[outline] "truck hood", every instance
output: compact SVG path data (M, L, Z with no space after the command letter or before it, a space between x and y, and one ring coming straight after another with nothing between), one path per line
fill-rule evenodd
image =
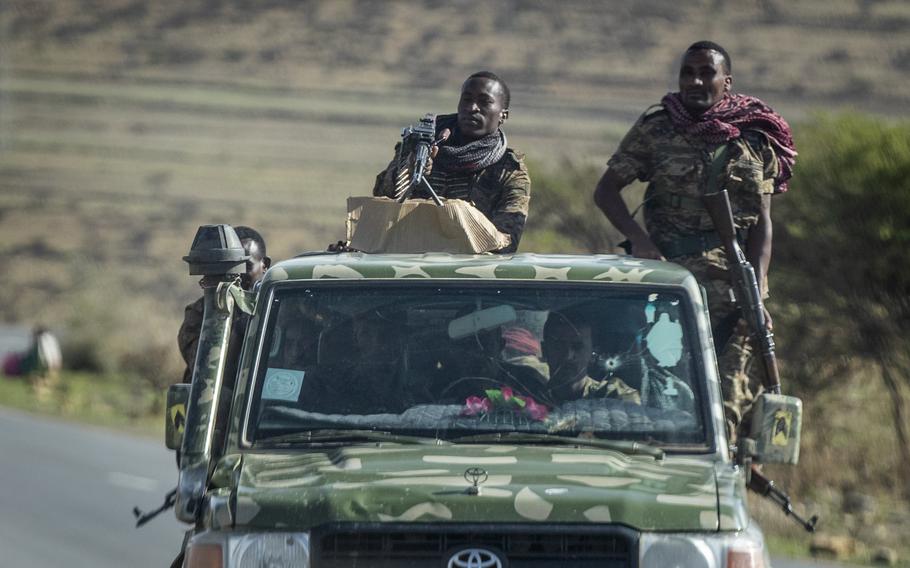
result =
M718 482L713 461L668 456L661 460L600 449L541 446L461 445L456 448L409 445L387 445L382 447L356 446L327 450L244 454L237 481L236 526L267 529L284 528L304 530L329 522L478 522L619 523L641 530L717 530L720 526ZM487 478L479 483L480 495L469 495L468 468L482 468ZM730 494L730 487L720 493Z

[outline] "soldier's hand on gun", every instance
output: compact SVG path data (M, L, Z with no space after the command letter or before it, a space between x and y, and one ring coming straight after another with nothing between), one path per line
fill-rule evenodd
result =
M773 323L770 314L764 305L762 305L762 309L764 314L765 322L765 326L767 330L771 331L773 328Z
M434 142L430 148L429 158L426 163L423 173L423 176L429 176L433 167L433 160L438 152L438 145L447 140L451 134L451 130L446 127L441 133L439 138Z

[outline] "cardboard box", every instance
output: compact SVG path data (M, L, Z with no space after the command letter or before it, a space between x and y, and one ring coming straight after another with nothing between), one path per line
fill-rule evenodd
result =
M430 199L411 199L401 203L386 197L348 197L347 237L352 248L371 253L407 253L440 252L474 254L502 249L510 244L510 237L498 231L486 216L469 203L462 200L445 200L442 206L438 206Z

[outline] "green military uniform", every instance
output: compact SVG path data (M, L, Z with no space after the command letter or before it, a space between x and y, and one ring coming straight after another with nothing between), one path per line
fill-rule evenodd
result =
M775 193L774 179L780 175L780 164L766 136L759 131L744 131L743 136L728 143L722 168L711 167L717 147L679 132L662 106L656 106L645 112L623 139L618 150L609 160L608 167L625 185L636 179L648 182L644 205L646 231L665 257L688 268L706 290L712 325L717 330L719 325L729 320L736 307L731 300L730 282L726 275L727 261L710 217L700 199L704 193L726 188L729 192L736 228L744 232L758 223L763 195ZM756 373L751 373L751 347L744 322L738 321L728 341L717 351L727 421L734 437L761 386ZM717 179L710 181L712 172L717 172Z
M427 179L437 194L442 198L463 200L471 203L488 218L497 229L510 237L510 245L498 252L513 252L517 249L527 217L530 197L530 180L523 155L507 148L502 158L490 166L476 172L448 172L439 167L434 167ZM400 191L399 179L406 169L399 166L398 160L394 159L385 170L378 175L373 190L373 196L395 197ZM415 196L425 196L417 190Z
M198 346L198 342L204 314L204 298L201 297L185 307L184 320L179 330L177 339L179 351L186 365L182 380L183 384L192 382L192 377Z

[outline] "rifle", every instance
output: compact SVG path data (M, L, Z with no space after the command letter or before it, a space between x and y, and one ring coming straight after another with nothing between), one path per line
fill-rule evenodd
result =
M416 187L422 184L427 190L437 206L442 206L442 201L423 175L430 157L430 148L438 143L435 139L435 114L427 113L417 124L406 127L402 131L402 140L401 147L403 156L409 147L414 155L414 161L408 187L398 199L399 203L405 201L413 192Z
M754 340L758 343L764 364L765 372L763 383L766 389L777 396L781 394L780 379L772 333L767 328L764 308L756 276L753 268L746 258L736 238L735 229L729 198L726 190L703 195L703 201L721 239L727 258L732 286L743 315L748 324ZM774 482L763 475L753 464L749 469L748 488L778 505L786 515L790 516L808 532L814 532L818 519L818 515L814 515L807 521L794 512L791 500L788 494L776 486Z
M706 208L721 239L727 258L732 286L743 316L747 322L754 340L760 349L765 370L764 381L765 389L773 394L781 394L780 378L772 333L768 328L759 286L752 266L746 258L736 238L732 212L727 191L722 190L714 193L705 194L703 198Z
M808 532L814 533L819 519L818 515L812 515L808 521L803 518L794 512L791 500L788 494L776 486L774 482L766 477L754 466L752 466L748 483L748 488L752 490L761 496L767 498L781 507L786 516L790 516Z

